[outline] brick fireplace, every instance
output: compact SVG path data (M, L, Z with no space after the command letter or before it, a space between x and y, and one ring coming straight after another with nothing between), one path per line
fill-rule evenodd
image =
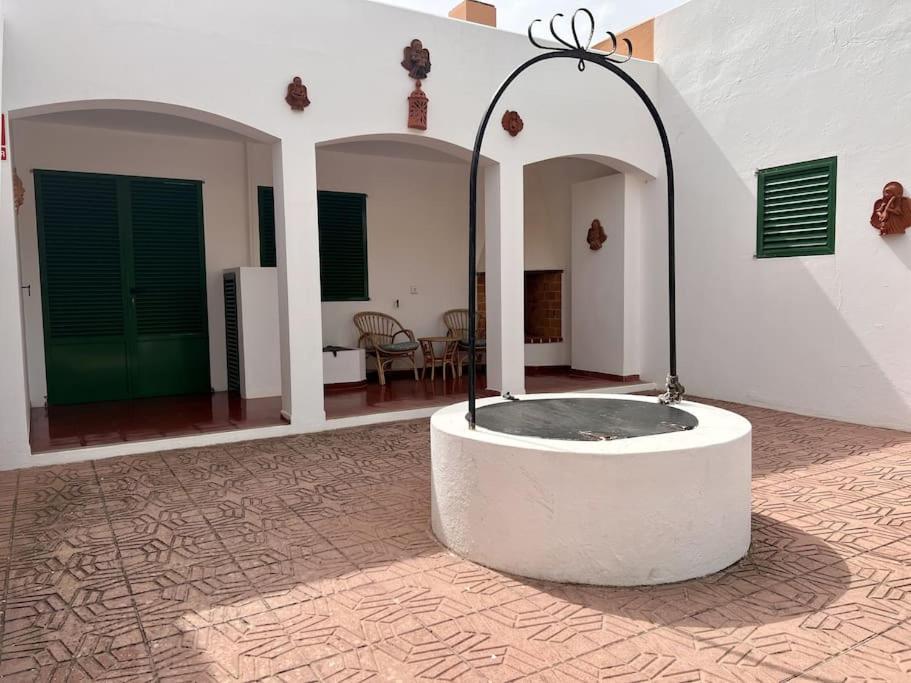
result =
M542 271L526 271L524 279L525 343L555 343L563 341L562 330L562 284L563 270L544 270ZM477 273L477 307L479 314L479 337L486 338L486 291L485 272Z
M563 270L547 270L545 271L526 271L524 296L525 314L525 343L549 343L562 342L562 282Z

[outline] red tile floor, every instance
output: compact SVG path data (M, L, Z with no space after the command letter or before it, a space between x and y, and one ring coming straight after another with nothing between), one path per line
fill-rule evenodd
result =
M30 443L33 453L142 440L284 424L280 415L281 398L243 399L237 395L220 392L212 394L167 397L38 408L31 409Z
M220 393L120 401L32 409L30 440L33 453L211 432L253 428L283 424L280 397L257 399L243 399L234 394ZM467 376L444 382L440 377L415 382L413 378L391 378L383 388L374 381L363 388L325 391L325 408L328 419L444 405L467 398ZM575 377L565 374L528 376L527 389L532 393L581 390L616 385L620 383L584 377ZM483 374L479 379L479 387L486 386Z
M5 681L365 681L369 680L548 681L911 681L911 434L728 404L754 424L753 539L749 555L728 569L701 579L657 587L613 588L558 584L505 575L455 557L436 542L429 529L430 483L428 421L421 420L221 446L0 473L0 676Z
M411 377L396 377L388 380L384 387L372 381L366 388L338 390L327 389L325 393L325 408L328 419L381 412L396 411L436 406L444 406L467 398L468 385L467 376L449 378L445 382L438 376L432 383L429 378L417 382ZM565 372L549 374L526 374L526 392L532 393L583 391L607 387L620 386L624 383L588 377L575 376ZM484 374L478 376L478 387L482 392L487 385Z

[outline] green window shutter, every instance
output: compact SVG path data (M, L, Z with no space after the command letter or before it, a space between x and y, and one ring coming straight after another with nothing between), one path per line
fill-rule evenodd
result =
M318 211L322 301L368 301L368 273L366 223L366 194L319 191L318 196Z
M260 267L275 267L277 263L276 256L274 198L273 187L259 186L257 191L258 201L259 239Z
M146 179L131 179L130 196L134 265L136 323L138 334L207 334L207 325L205 282L205 262L202 223L201 183L193 181Z
M830 158L761 170L758 174L757 258L834 254L835 249L835 222L837 158Z
M121 249L116 180L112 177L83 174L36 171L35 176L39 210L39 235L44 284L46 336L51 339L83 337L121 336L125 330L124 306L122 290Z

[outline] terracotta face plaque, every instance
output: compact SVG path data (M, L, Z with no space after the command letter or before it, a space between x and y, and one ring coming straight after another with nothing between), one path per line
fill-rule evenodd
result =
M418 39L413 39L409 45L404 48L404 54L401 66L407 70L411 78L417 80L423 80L427 77L431 69L430 55L429 50L423 47L422 41Z
M307 87L302 83L302 79L296 75L288 85L285 100L294 111L303 111L310 103L308 96Z
M587 233L587 241L591 250L600 250L605 242L607 237L602 225L598 219L594 219Z
M905 197L903 185L895 180L886 184L884 188L882 197L875 202L871 219L871 225L879 231L880 235L886 235L903 234L911 225L911 198Z
M501 121L502 127L513 137L517 136L524 128L524 123L518 112L509 110L507 110L504 114Z

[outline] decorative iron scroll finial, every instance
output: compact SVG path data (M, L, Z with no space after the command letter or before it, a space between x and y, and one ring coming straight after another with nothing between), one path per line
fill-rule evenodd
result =
M591 46L595 33L595 20L591 11L585 8L579 8L574 13L569 23L572 36L572 42L562 36L556 25L557 18L564 18L563 13L557 13L550 19L549 26L551 35L561 46L550 46L540 43L535 37L533 31L536 24L543 23L541 19L533 20L528 28L528 37L530 42L539 49L551 51L565 51L585 53L591 53ZM615 34L608 30L607 35L611 42L611 49L594 54L606 61L617 63L624 63L632 59L633 49L631 41L623 37L622 42L626 47L626 54L617 54L618 40ZM588 33L587 38L584 42L581 38L577 19L581 16L588 17ZM578 65L579 71L585 71L585 60L580 58Z

